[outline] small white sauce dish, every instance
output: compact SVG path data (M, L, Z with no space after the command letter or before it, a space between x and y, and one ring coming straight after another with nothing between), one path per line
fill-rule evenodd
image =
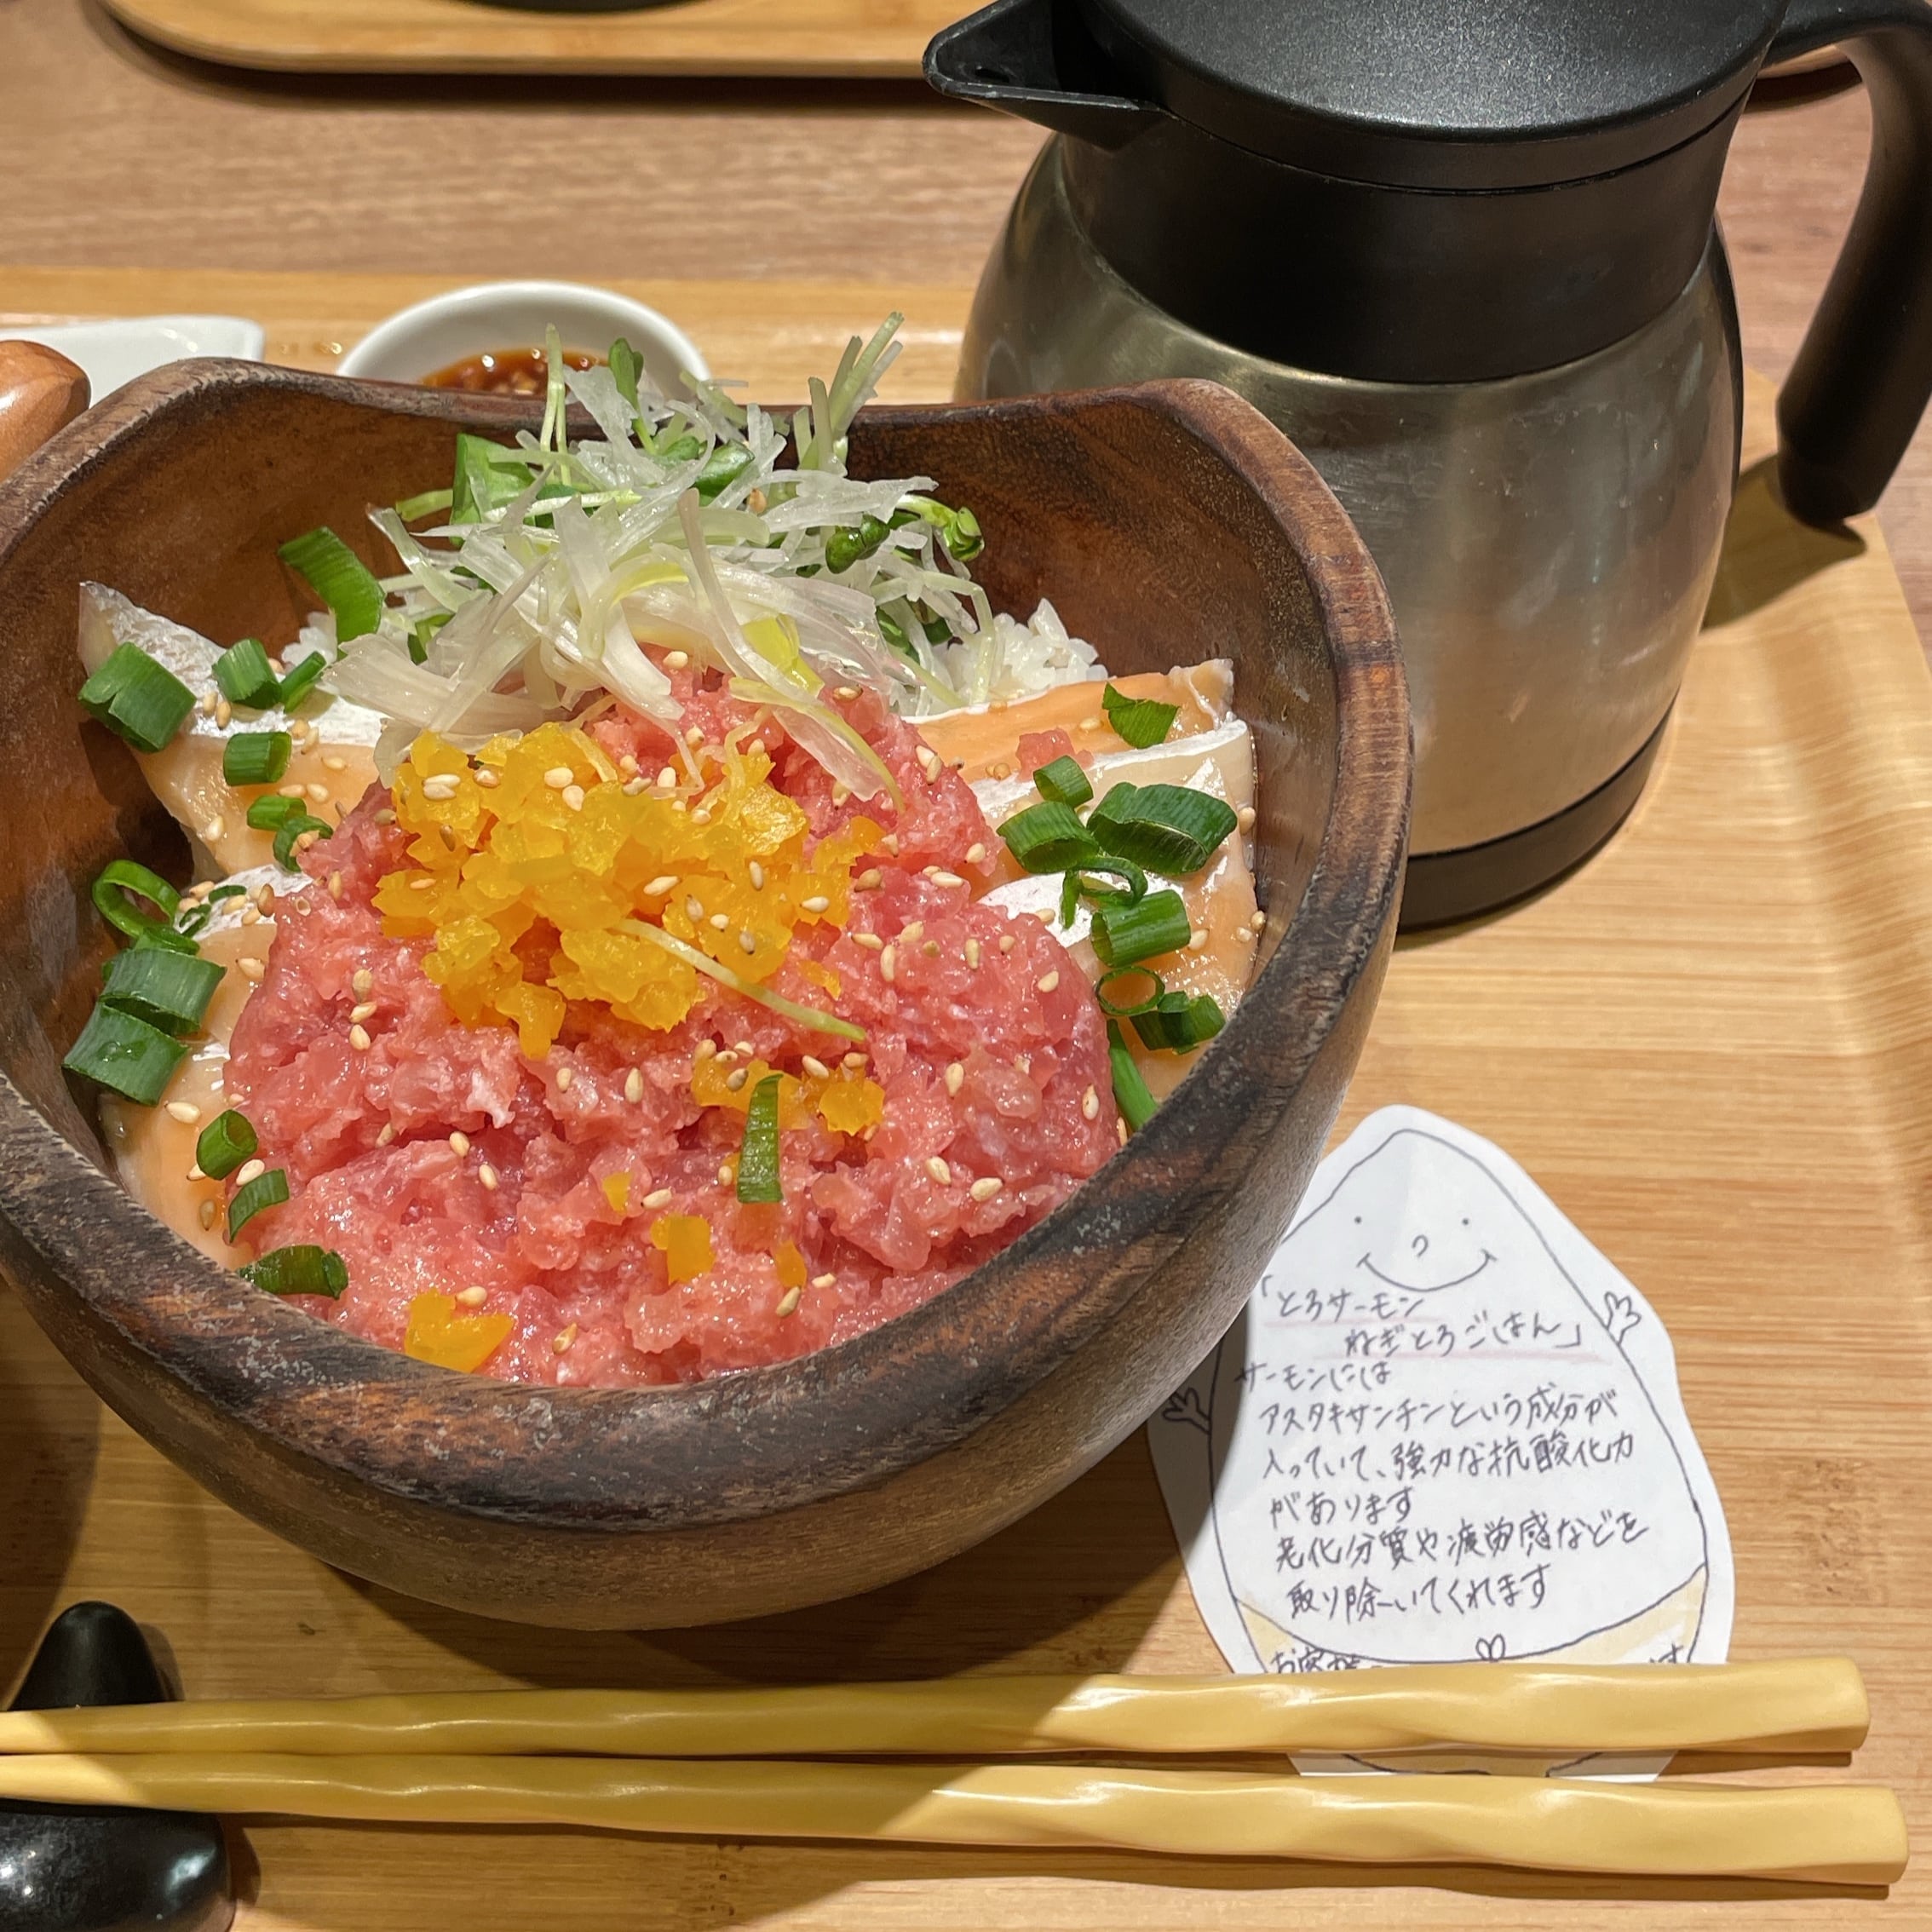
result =
M621 336L638 352L650 377L667 394L682 391L681 374L708 379L710 371L699 349L676 324L655 309L607 290L566 282L519 280L476 285L449 291L404 308L377 325L340 360L338 371L348 376L413 383L474 355L504 349L542 348L548 326L555 325L564 348L601 354Z
M0 334L54 348L82 368L89 379L91 401L98 403L140 375L184 358L217 356L260 361L264 350L264 332L259 323L233 316L171 314L45 326L7 326Z

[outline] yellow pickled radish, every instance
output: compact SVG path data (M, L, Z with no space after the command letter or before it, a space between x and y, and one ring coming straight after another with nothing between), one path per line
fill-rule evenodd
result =
M499 1314L478 1314L459 1312L453 1296L429 1291L415 1297L408 1307L404 1352L411 1358L459 1371L472 1372L481 1367L509 1337L515 1324L510 1315Z

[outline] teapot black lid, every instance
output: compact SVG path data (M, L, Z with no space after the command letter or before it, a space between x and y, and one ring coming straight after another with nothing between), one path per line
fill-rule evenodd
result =
M1698 134L1724 115L1748 87L1784 10L1784 0L1078 0L1083 21L1112 66L1141 98L1250 151L1332 176L1421 189L1500 189L1576 181L1645 162Z

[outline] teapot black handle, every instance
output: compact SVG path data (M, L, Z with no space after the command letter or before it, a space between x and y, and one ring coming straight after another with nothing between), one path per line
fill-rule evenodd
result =
M1838 43L1857 67L1870 96L1872 121L1870 158L1861 197L1842 251L1778 402L1780 485L1788 509L1808 524L1831 525L1874 506L1906 451L1932 394L1932 7L1924 0L1795 0L1767 56L1774 62Z

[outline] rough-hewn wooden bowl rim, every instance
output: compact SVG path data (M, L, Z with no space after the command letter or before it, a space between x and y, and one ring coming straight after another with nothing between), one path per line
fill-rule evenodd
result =
M1172 1102L1067 1205L986 1266L923 1308L851 1342L794 1361L687 1387L638 1391L555 1390L452 1374L355 1338L266 1297L164 1230L0 1077L0 1212L101 1322L209 1403L240 1419L273 1452L328 1466L382 1492L493 1518L624 1530L731 1522L875 1483L958 1443L1066 1361L1097 1325L1118 1319L1148 1272L1149 1242L1160 1243L1163 1199L1220 1192L1210 1178L1237 1122L1284 1107L1312 1065L1394 912L1406 832L1409 752L1406 691L1393 624L1375 567L1345 515L1309 463L1251 405L1210 382L1162 382L1079 397L877 410L881 421L918 423L962 413L986 421L1122 402L1168 418L1223 460L1251 489L1301 557L1331 641L1337 724L1335 797L1305 895L1228 1029ZM527 419L527 404L359 382L258 365L210 361L177 365L138 382L65 430L0 489L0 572L26 532L97 468L210 388L279 388L469 426L510 426ZM209 1320L194 1333L150 1319L138 1285L163 1265L204 1296ZM1027 1258L1047 1245L1095 1260L1088 1287L1049 1306L1025 1292Z

